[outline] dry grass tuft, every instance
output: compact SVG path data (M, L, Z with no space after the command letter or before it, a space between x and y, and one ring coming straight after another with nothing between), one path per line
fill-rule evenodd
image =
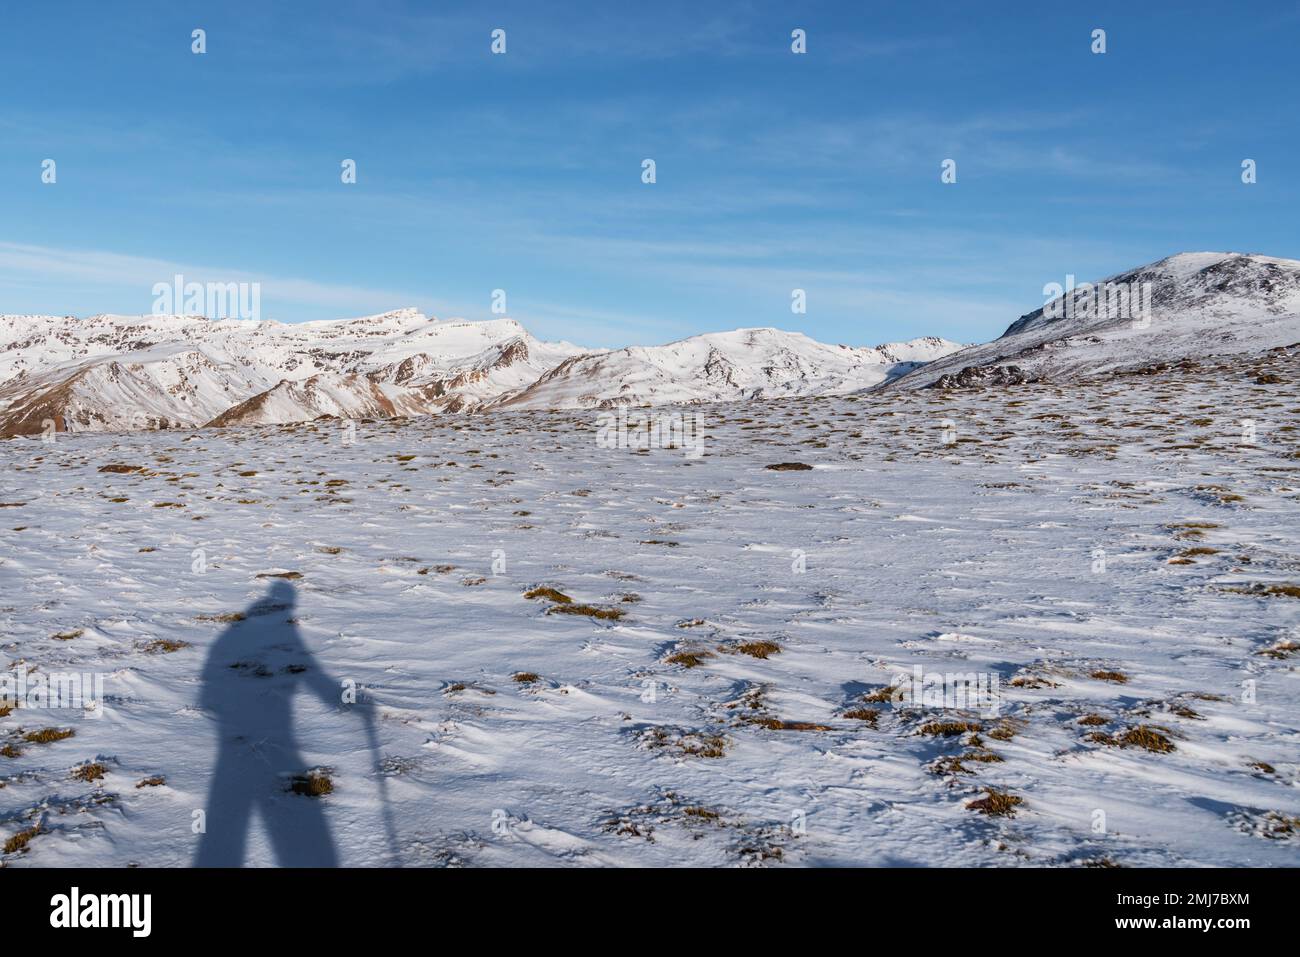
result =
M742 723L761 727L770 730L815 731L830 731L835 729L827 725L810 722L785 720L765 715L752 715L739 718Z
M703 807L691 806L682 809L682 814L686 816L707 820L719 820L721 815L717 811Z
M557 604L547 609L547 614L557 614L583 615L603 620L619 620L625 615L621 609L607 608L601 608L584 604Z
M1229 586L1222 590L1228 593L1250 595L1260 597L1281 597L1300 598L1300 585L1288 583L1266 584L1258 582L1248 586Z
M959 756L948 755L940 758L929 766L930 772L939 775L969 774L974 773L973 769L967 767L966 762L972 762L981 764L996 763L1001 763L1004 759L994 752L986 750L973 750Z
M572 598L557 590L548 586L540 586L525 592L523 597L527 599L543 599L562 604L568 604L573 602Z
M687 668L693 668L703 664L704 660L714 657L712 653L704 650L698 651L678 651L664 659L666 663L678 665Z
M149 654L160 654L171 653L189 646L189 642L173 639L155 639L140 646L140 650Z
M98 762L94 762L79 766L73 769L72 775L75 779L87 782L91 782L102 779L108 768L103 764Z
M1292 640L1282 640L1271 647L1257 651L1255 654L1281 660L1289 657L1300 650L1300 643Z
M1023 804L1023 799L1018 796L1006 792L989 789L986 797L971 802L966 805L967 810L974 810L989 816L1004 817L1015 817L1015 807Z
M1222 527L1217 523L1207 522L1181 522L1165 526L1173 533L1175 538L1181 540L1198 540L1204 537L1204 531Z
M1090 673L1090 677L1094 679L1120 684L1125 684L1129 682L1129 677L1121 672L1104 670L1098 670Z
M744 654L760 659L766 659L772 655L780 653L781 649L777 643L769 640L756 640L741 643L733 647L736 652Z
M1272 596L1282 596L1294 598L1300 598L1300 585L1290 584L1269 585L1266 589L1266 593Z
M1154 753L1168 753L1175 750L1175 745L1167 736L1154 728L1147 726L1139 726L1128 729L1117 738L1120 747L1139 747Z
M28 843L43 830L39 824L21 831L6 840L2 853L9 854L26 851Z
M674 728L656 726L647 730L642 736L644 746L653 750L666 749L675 751L681 756L717 759L725 756L728 741L725 736L703 731L690 731Z
M332 793L334 789L329 769L318 768L310 770L303 774L295 775L290 779L288 790L296 794L312 797L320 797Z
M850 709L844 712L843 716L846 718L864 721L871 727L876 727L880 714L880 709L864 708L859 707Z
M898 689L892 685L885 685L861 696L863 701L869 703L887 703L893 701Z
M38 731L29 732L23 735L23 740L35 744L47 744L73 737L76 732L72 729L46 728Z
M1024 727L1025 722L1014 719L1004 719L994 727L986 732L989 737L995 740L1002 741L1011 741L1016 735Z
M1059 684L1041 675L1026 674L1014 677L1009 683L1012 687L1036 689L1045 687L1050 688L1059 687Z
M1286 815L1276 811L1268 811L1260 821L1262 828L1260 832L1263 837L1274 840L1290 838L1294 835L1300 833L1300 817Z
M982 726L979 722L965 721L933 721L922 726L918 732L923 735L951 737L966 733L976 733L982 730Z

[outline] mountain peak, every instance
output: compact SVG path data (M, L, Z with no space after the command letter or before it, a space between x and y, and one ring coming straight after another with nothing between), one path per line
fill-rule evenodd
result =
M932 335L869 347L824 344L799 331L760 325L691 336L662 345L596 351L535 338L510 316L480 321L430 318L412 306L359 318L293 324L184 316L0 317L0 435L30 434L52 419L60 429L76 431L302 421L324 415L377 417L505 408L607 408L620 405L673 405L842 394L896 384L900 387L1014 383L1037 379L1061 380L1212 355L1249 353L1300 342L1300 262L1254 254L1185 251L1094 283L1080 283L1017 320L994 342L968 347Z
M898 381L900 387L921 387L966 370L1005 363L1016 367L1016 373L1001 380L1033 378L1066 379L1208 356L1251 353L1300 342L1300 261L1260 255L1225 252L1183 252L1095 282L1079 282L1040 307L1018 318L995 342L970 347L924 367Z

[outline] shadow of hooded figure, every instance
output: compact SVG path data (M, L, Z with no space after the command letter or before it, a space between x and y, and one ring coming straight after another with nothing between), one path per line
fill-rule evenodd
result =
M273 583L267 595L247 609L244 619L231 624L213 643L203 670L200 706L216 717L220 749L209 788L205 827L194 863L197 867L237 867L243 864L248 831L254 813L259 813L280 867L333 867L338 863L320 798L293 793L290 788L293 777L308 770L293 733L292 698L301 685L333 709L341 705L341 687L318 668L292 620L296 589L286 581Z

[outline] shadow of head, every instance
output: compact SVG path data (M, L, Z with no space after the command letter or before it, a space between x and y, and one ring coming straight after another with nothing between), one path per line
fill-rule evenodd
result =
M257 614L270 614L282 611L291 611L297 600L296 590L292 583L282 580L277 580L271 584L266 595L250 608L250 612Z
M209 650L203 673L202 705L240 723L254 720L254 713L287 706L292 689L312 666L312 656L301 639L293 614L297 599L296 588L288 581L274 581L263 595L250 605L216 637Z

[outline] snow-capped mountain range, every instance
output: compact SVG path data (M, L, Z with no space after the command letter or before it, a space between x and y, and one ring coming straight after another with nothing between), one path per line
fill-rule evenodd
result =
M1249 354L1300 343L1300 261L1234 253L1186 252L1069 291L1013 322L999 339L954 352L889 383L889 387L905 389L995 381L1038 380L1060 381L1217 355ZM1111 296L1103 305L1095 289L1110 289Z
M487 407L538 408L610 408L618 405L677 404L791 396L841 394L880 384L961 348L960 344L931 336L869 348L822 344L800 333L764 327L700 335L656 347L633 347L569 357L525 388L509 391L488 403Z
M48 420L60 431L104 431L202 426L222 417L224 424L301 421L325 414L344 416L409 414L459 410L510 389L523 387L564 359L584 351L568 343L542 343L509 318L484 322L434 321L412 309L357 319L296 324L172 316L97 316L83 320L68 317L0 316L0 435L37 433Z
M52 426L56 431L98 431L285 423L331 416L355 418L471 411L498 406L572 408L715 401L771 396L845 393L875 385L961 347L935 337L871 348L823 345L803 335L770 329L746 329L689 338L669 345L602 352L535 338L511 318L477 322L432 319L412 309L362 318L297 324L174 316L0 317L0 436L38 433Z
M1132 294L1119 310L1098 305L1087 286L1065 291L1048 305L1019 318L994 342L968 347L932 336L870 348L823 344L802 334L763 327L700 335L659 346L598 350L535 339L516 320L436 320L411 309L362 318L296 324L178 316L96 317L0 316L0 437L58 431L99 431L286 423L331 416L350 418L483 411L500 408L560 409L658 405L840 394L879 388L953 387L1043 379L1062 380L1212 355L1256 352L1300 342L1300 261L1229 253L1184 253L1104 280L1098 285Z

